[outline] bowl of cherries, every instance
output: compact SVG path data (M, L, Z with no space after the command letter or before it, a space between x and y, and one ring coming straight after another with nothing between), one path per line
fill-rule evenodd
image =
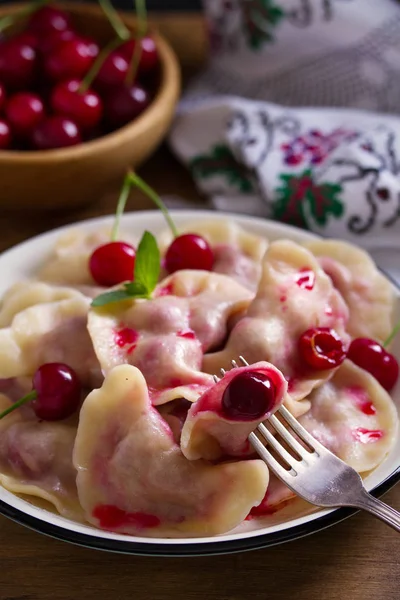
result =
M0 179L2 183L0 202L5 208L54 209L82 206L95 201L119 180L128 167L136 167L152 153L168 130L180 92L180 72L175 54L165 39L148 27L144 2L137 1L137 16L119 15L107 0L101 0L98 4L52 4L39 0L32 4L7 5L0 9Z

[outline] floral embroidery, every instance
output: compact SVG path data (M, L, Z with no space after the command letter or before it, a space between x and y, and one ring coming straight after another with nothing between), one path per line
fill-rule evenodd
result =
M307 203L310 213L318 224L322 226L326 226L330 215L338 218L342 216L344 211L344 207L342 201L337 197L342 191L342 185L324 182L320 184L315 181L311 170L305 170L302 174L298 175L286 174L281 174L282 185L275 190L277 197L272 207L274 218L304 228L308 228L305 204Z
M209 154L198 155L190 161L190 167L195 177L206 179L213 177L217 175L221 175L226 178L228 184L237 189L243 193L250 193L254 191L254 187L251 173L244 165L239 163L231 151L226 145L218 144L213 147Z
M338 128L326 134L316 129L311 130L303 134L298 136L289 142L281 145L281 148L284 152L284 163L289 166L293 167L302 164L317 165L323 162L328 155L342 142L352 140L358 135L356 132Z
M276 4L271 0L249 0L241 2L242 18L242 23L243 29L248 45L251 49L256 51L260 50L265 43L270 43L274 41L273 32L284 16L284 11Z

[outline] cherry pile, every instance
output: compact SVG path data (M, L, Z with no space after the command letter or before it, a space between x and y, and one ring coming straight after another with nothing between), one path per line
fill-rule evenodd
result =
M159 60L156 44L150 36L143 37L139 40L131 39L120 44L106 55L92 83L87 87L84 80L100 53L100 49L96 41L77 32L74 28L69 13L47 4L32 15L23 31L0 39L0 149L31 150L45 150L70 146L98 137L124 125L138 117L148 106L152 100L151 80L157 72ZM138 67L133 83L129 82L128 75L135 48L139 42L141 50Z

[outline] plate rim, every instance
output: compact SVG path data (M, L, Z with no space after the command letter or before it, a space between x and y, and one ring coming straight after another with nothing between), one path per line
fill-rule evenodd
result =
M304 537L325 529L359 512L357 508L333 508L330 512L300 524L277 531L249 537L224 540L222 536L213 541L190 543L181 544L179 538L175 543L161 544L149 538L148 542L115 539L100 537L71 529L34 516L0 499L0 514L32 530L53 538L80 546L98 550L131 555L171 557L209 556L244 552L269 547ZM189 219L196 216L202 218L216 217L221 220L231 218L238 221L264 225L279 229L293 236L302 236L316 239L324 237L313 232L290 225L254 216L231 212L224 213L200 208L201 209L175 209L168 212L184 219ZM7 259L9 254L30 244L72 229L83 228L88 225L94 226L98 224L106 225L113 220L113 215L103 215L77 221L41 233L16 244L8 248L0 254L2 260ZM385 493L400 481L400 463L388 476L369 492L377 498ZM155 210L128 211L121 218L121 230L127 217L148 217L151 221L159 212ZM400 293L400 287L391 275L380 269L398 291Z

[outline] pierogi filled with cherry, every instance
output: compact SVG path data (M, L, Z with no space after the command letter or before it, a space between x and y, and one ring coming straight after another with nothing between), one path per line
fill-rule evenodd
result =
M395 302L394 289L363 250L333 239L299 244L287 239L271 240L247 231L231 220L184 224L175 237L166 231L157 238L145 231L142 237L121 231L115 241L107 229L86 234L84 226L61 236L52 253L32 276L11 286L4 295L0 307L0 486L33 502L47 501L61 516L116 533L154 537L199 537L227 533L251 518L265 523L295 496L269 472L248 441L249 434L284 404L318 440L363 475L380 465L394 446L398 433L398 414L390 394L398 378L398 363L389 351Z

